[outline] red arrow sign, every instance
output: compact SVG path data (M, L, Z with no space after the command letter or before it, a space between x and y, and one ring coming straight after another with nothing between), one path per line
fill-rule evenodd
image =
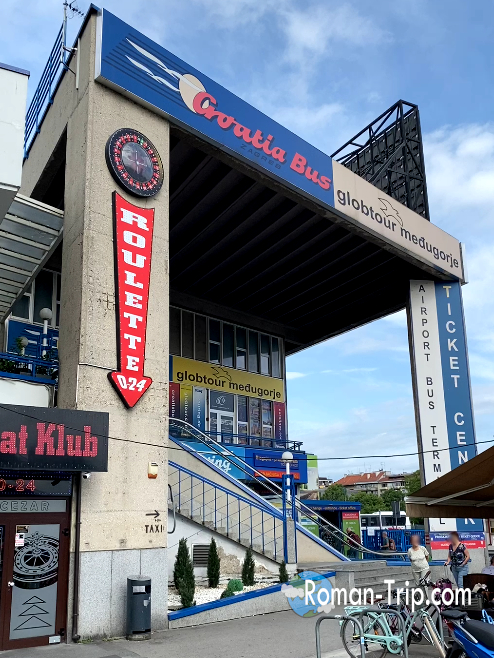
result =
M108 374L110 381L127 407L131 408L135 405L151 385L152 379L144 376L144 367L148 302L154 219L154 209L145 209L132 205L114 191L113 196L114 242L116 270L115 275L117 322L118 370Z

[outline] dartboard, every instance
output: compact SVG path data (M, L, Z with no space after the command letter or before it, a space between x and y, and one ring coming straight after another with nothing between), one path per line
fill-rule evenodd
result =
M17 587L25 589L36 589L48 586L56 582L58 574L59 550L59 543L58 539L35 532L33 534L26 537L24 546L16 549L14 560L14 568L13 572L14 582Z

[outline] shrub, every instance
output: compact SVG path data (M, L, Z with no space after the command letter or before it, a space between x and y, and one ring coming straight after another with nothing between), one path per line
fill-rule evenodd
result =
M194 606L195 582L194 571L187 544L186 539L182 538L179 542L179 546L174 567L174 582L180 596L182 605L185 608Z
M183 538L179 540L179 544L174 566L173 577L175 586L178 591L179 584L178 580L183 578L185 571L187 562L190 558L186 540L187 539Z
M242 581L245 586L250 586L254 585L255 562L254 561L251 547L248 547L246 553L245 558L243 562L242 569Z
M225 598L234 596L234 592L230 590L227 587L222 593L220 597L220 599L224 599Z
M233 592L238 592L243 590L243 585L241 580L237 579L232 579L228 582L227 589Z
M219 583L220 573L220 558L218 554L217 547L215 540L212 537L210 544L208 556L207 572L208 582L209 587L214 588L218 587Z
M279 570L279 582L282 583L287 583L289 580L288 574L285 561L283 560L280 565Z

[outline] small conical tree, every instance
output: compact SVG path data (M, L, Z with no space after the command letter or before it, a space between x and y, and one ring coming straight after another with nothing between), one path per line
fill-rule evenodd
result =
M179 544L174 566L173 576L175 587L179 590L179 580L183 578L188 560L190 560L190 557L187 545L186 538L179 539Z
M174 567L174 582L180 596L182 605L185 609L194 605L195 583L194 569L185 538L179 540L179 546Z
M283 560L280 565L279 570L279 582L282 583L287 583L289 580L288 571L287 573L286 564L284 560Z
M209 587L214 588L218 587L219 583L220 575L220 558L218 554L217 547L216 543L214 538L212 538L210 544L208 555L207 574Z
M245 558L243 562L242 569L242 581L245 586L250 586L254 585L255 562L254 561L251 547L248 547L246 553Z

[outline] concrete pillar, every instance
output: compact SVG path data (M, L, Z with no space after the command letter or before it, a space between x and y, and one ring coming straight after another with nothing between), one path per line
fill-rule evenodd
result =
M86 62L89 79L68 122L60 334L60 383L58 403L60 407L104 411L110 414L109 464L108 473L96 473L82 483L82 506L79 634L83 637L119 636L125 632L126 577L141 573L152 578L152 621L154 630L167 626L167 512L168 312L169 303L168 250L168 178L169 124L162 118L92 81L91 73L94 69L95 24L92 18L90 52L81 52L81 61ZM155 219L146 344L145 374L153 379L153 385L133 409L126 409L107 379L108 372L117 368L112 209L112 192L116 190L136 206L155 208ZM162 158L165 169L165 182L159 194L149 200L132 198L113 181L105 161L105 143L114 130L127 127L139 130L155 144ZM159 462L158 479L148 479L149 461ZM159 522L148 516L154 509L160 512Z

